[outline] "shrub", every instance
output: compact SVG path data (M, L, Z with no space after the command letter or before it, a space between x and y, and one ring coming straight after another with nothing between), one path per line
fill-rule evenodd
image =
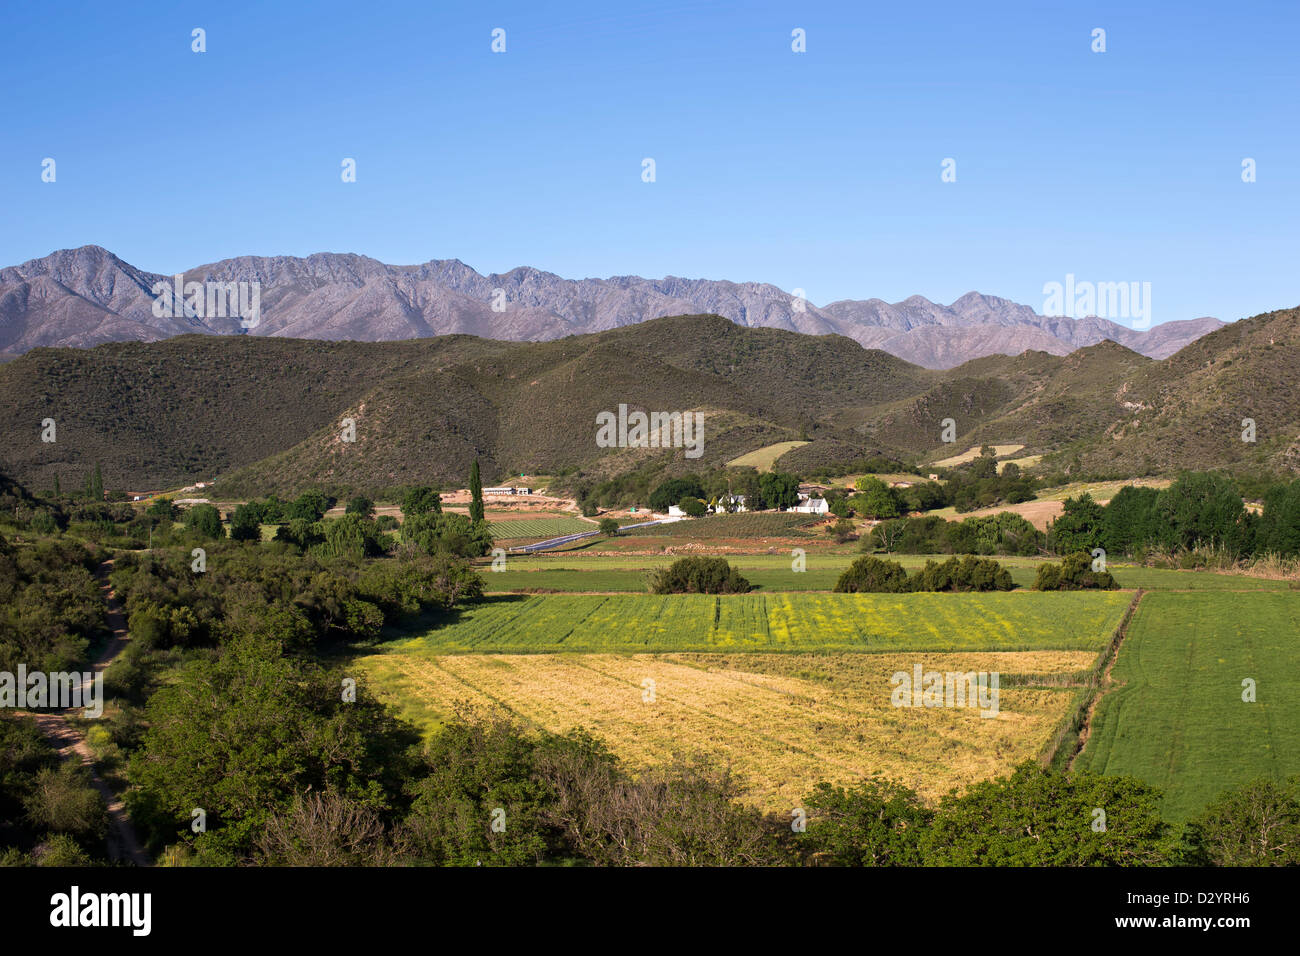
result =
M952 592L1010 590L1015 586L1009 572L994 560L969 556L960 559L951 558L941 563L927 561L925 567L914 574L910 582L913 591L948 591Z
M650 577L650 592L657 594L691 593L712 594L744 593L750 590L750 584L723 558L687 557L676 561L666 568L657 569Z
M848 593L866 592L877 593L902 593L910 590L906 572L901 565L896 562L866 556L856 560L841 575L834 588L835 592Z
M707 512L707 507L703 501L699 498L691 496L685 496L678 503L678 507L688 516L695 518L703 517Z
M1048 564L1040 566L1036 575L1035 588L1040 591L1057 590L1107 589L1117 589L1118 585L1113 577L1107 572L1093 571L1091 567L1092 559L1088 553L1080 552L1065 557L1059 566Z

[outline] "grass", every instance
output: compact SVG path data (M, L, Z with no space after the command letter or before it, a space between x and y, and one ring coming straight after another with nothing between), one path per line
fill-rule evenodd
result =
M1300 593L1234 594L1148 594L1138 608L1111 675L1118 686L1100 700L1085 747L1074 766L1094 772L1137 776L1165 790L1164 812L1171 820L1187 820L1225 789L1262 777L1278 780L1300 772L1300 667L1297 663L1295 637L1300 631ZM1257 702L1242 702L1244 678L1257 681Z
M495 520L491 522L490 529L494 539L549 538L587 531L596 531L598 527L596 523L573 517L504 520Z
M664 764L678 751L707 753L728 764L752 785L745 800L762 808L789 811L822 779L847 784L878 771L908 784L932 800L952 788L998 775L1032 756L1068 708L1073 692L1068 688L1002 683L997 718L983 718L972 708L893 708L890 699L892 673L912 671L915 655L726 654L441 655L424 646L362 658L361 671L400 712L428 734L450 717L457 702L503 707L530 725L560 733L581 725L593 732L634 768ZM1088 667L1094 652L934 654L919 660L928 669L1068 676Z
M733 459L727 462L727 467L752 467L761 472L771 471L777 460L783 455L796 448L810 443L796 440L781 442L766 446Z
M934 462L935 467L954 467L972 461L980 456L982 446L973 446L965 452ZM992 446L996 457L1000 458L1020 450L1026 446L1022 444L1001 444Z
M485 587L490 592L527 591L592 592L645 592L647 572L676 560L680 554L618 555L566 552L558 554L508 558L503 572L483 571ZM805 572L794 572L792 554L787 550L777 554L727 555L728 562L739 570L758 591L768 592L832 591L839 576L858 555L850 549L833 552L808 551L804 556ZM1288 581L1200 571L1177 571L1112 563L1109 568L1124 589L1171 590L1215 590L1234 591L1287 589ZM1014 582L1021 588L1032 588L1038 566L1048 559L1006 557L995 559L1009 570ZM884 556L912 570L923 566L926 560L945 560L948 555L922 556Z
M824 520L821 516L792 512L774 512L765 512L711 515L701 518L674 522L638 530L637 536L696 538L725 538L729 539L804 536L808 533L806 529Z
M725 596L624 594L598 595L496 596L447 617L434 611L389 633L404 638L392 645L397 652L462 653L844 651L1100 650L1132 597L1124 592L1000 593L985 594L756 594Z

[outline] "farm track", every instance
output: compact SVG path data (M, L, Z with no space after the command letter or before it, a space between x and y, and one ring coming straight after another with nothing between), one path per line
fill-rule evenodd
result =
M1139 589L1132 605L1120 624L1118 637L1113 646L1107 649L1108 658L1093 695L1086 709L1073 751L1066 765L1067 770L1071 770L1079 756L1085 749L1097 708L1102 698L1111 690L1118 686L1113 682L1112 674L1129 629L1140 608L1143 596L1147 593Z
M39 712L19 711L19 715L31 717L63 759L78 758L89 772L92 784L104 800L109 820L107 845L109 860L145 867L153 862L139 841L120 795L116 794L98 772L93 755L82 732L71 724L64 713L48 711ZM105 616L111 636L92 663L92 674L99 674L106 670L123 651L129 639L126 616L109 580L114 560L108 557L96 570L101 596L106 607Z

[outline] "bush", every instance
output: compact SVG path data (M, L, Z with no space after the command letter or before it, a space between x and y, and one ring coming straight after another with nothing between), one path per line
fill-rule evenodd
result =
M847 542L855 536L856 532L856 528L852 521L844 518L840 518L833 525L827 526L826 531L834 536L836 542L842 544Z
M220 514L216 508L210 504L200 504L192 507L185 514L185 527L189 530L197 532L204 538L213 539L225 537L225 530L221 522Z
M601 534L607 536L613 536L618 534L619 530L619 525L617 520L611 517L601 518L598 526Z
M983 591L1009 591L1015 586L1009 572L994 560L969 556L959 559L951 558L941 563L927 561L925 567L914 574L910 582L913 591L949 591L954 592Z
M657 594L691 593L712 594L744 593L750 590L751 585L723 558L687 557L673 562L669 567L659 569L650 575L650 592Z
M685 496L678 503L678 507L688 516L694 518L703 517L707 512L707 506L702 500L696 497L689 496Z
M910 590L906 572L899 563L868 556L856 560L841 575L835 586L834 591L844 593L868 592L873 593L902 593Z
M1091 569L1092 559L1088 553L1081 552L1064 557L1060 565L1044 564L1039 567L1035 582L1035 589L1042 591L1057 590L1107 589L1118 589L1118 584L1108 572L1096 572Z

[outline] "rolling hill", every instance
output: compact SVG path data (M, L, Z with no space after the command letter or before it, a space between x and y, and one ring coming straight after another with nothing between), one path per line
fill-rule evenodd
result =
M1212 333L1165 360L1150 359L1109 341L1060 357L1040 351L980 358L945 372L927 370L839 335L811 336L774 329L746 329L720 316L678 316L547 342L519 343L456 335L387 343L327 342L276 337L188 335L153 343L111 343L91 349L35 349L0 367L0 469L35 489L48 489L57 473L65 487L77 487L100 461L108 488L152 489L218 478L220 493L291 492L311 484L373 491L418 482L461 483L473 458L481 459L489 482L517 472L611 476L653 463L667 474L717 466L746 453L781 442L808 441L783 455L777 467L806 468L878 455L935 462L954 450L939 440L942 419L957 421L956 448L985 443L1023 443L1025 456L1046 454L1046 464L1123 477L1219 466L1279 471L1300 469L1299 309L1248 318ZM595 444L595 415L621 405L648 411L701 411L707 416L704 454L691 461L679 449L601 448ZM1258 442L1241 442L1241 419L1256 419ZM39 440L44 419L57 422L57 442ZM356 442L341 440L347 418L355 421Z

